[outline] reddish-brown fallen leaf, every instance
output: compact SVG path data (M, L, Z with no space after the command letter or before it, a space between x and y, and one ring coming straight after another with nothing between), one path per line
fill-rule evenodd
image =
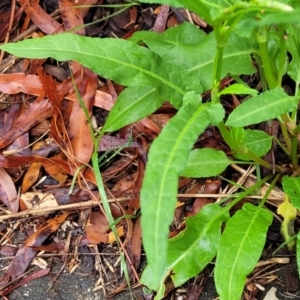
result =
M166 27L169 11L170 7L167 5L161 5L158 13L152 30L160 33L164 31Z
M45 33L50 34L58 33L63 31L63 26L60 24L43 10L41 6L38 4L39 0L20 0L20 2L24 8L26 13L30 18L35 25Z
M16 94L21 92L26 94L38 96L43 94L44 90L39 78L37 75L26 75L23 73L15 73L11 74L0 74L0 91L7 94ZM100 108L110 111L114 104L112 96L108 93L104 92L98 89L96 92L94 105ZM64 95L67 100L75 101L77 99L75 94L73 90L72 93L68 94L69 91L72 90L72 80L68 79L62 83L57 83L57 92ZM76 75L74 78L76 85L79 85L80 81Z
M21 92L32 95L36 95L37 96L42 94L43 92L43 88L38 76L34 75L26 75L23 73L14 73L12 74L0 74L0 91L4 93L11 94L16 94Z
M133 132L134 136L140 135L141 132L143 132L143 136L150 140L150 141L155 139L160 132L161 130L155 123L148 118L145 118L133 124Z
M29 265L36 254L37 250L32 249L31 246L38 246L42 244L47 238L51 233L55 232L62 223L68 217L69 213L65 213L61 215L49 220L28 238L22 247L21 247L12 261L9 265L0 281L0 288L21 275L22 275Z
M190 212L189 211L189 216L192 216L196 214L201 210L203 206L209 203L213 203L214 201L213 199L207 198L196 198L192 208ZM214 179L216 180L206 180L204 189L203 193L206 194L214 194L218 193L218 190L222 182L218 179Z
M97 3L99 5L101 5L103 2L103 0L77 0L76 2L76 6L87 6L83 8L81 8L82 17L85 17L87 14L90 8L89 6L91 6Z
M42 165L40 162L34 162L36 163L32 163L26 171L25 175L23 178L21 192L24 193L39 179L40 170Z
M2 2L1 8L0 11L0 18L1 22L0 31L0 41L3 41L10 27L11 11L11 9L7 10L8 6L11 8L12 8L12 1L10 4L9 2L5 3ZM15 5L14 8L15 9L14 12L12 24L11 23L12 27L19 21L23 11L24 10L17 5Z
M3 296L10 294L12 291L19 287L27 284L27 283L42 277L46 275L50 272L50 268L46 268L37 271L25 277L16 284L13 285L3 289L4 290L0 291L0 295Z
M73 29L79 26L84 24L81 12L79 8L76 8L77 5L78 7L78 3L71 0L59 0L58 2L62 19L64 24L65 30L68 30ZM74 33L82 35L85 35L85 31L84 27L81 27L81 28L74 30Z
M92 244L107 243L108 239L108 235L107 232L109 225L107 219L103 213L99 211L92 211L90 215L87 223L85 228L88 241Z
M17 96L14 96L13 99L11 106L6 111L4 115L4 124L5 125L1 126L0 132L1 136L5 135L7 132L11 130L16 119L20 111L20 103L21 97Z
M112 163L102 174L102 175L104 182L105 182L114 177L115 177L115 175L123 170L133 161L135 157L132 157L122 156L120 159L113 162Z
M17 212L19 207L19 202L17 196L17 192L14 184L11 178L6 171L2 168L0 168L0 200L13 212Z
M58 154L58 155L54 157L50 160L43 160L42 164L46 172L51 176L61 183L65 182L67 178L67 174L71 174L72 173L69 165L67 162L60 159L61 155L62 154Z
M90 161L93 150L93 145L90 127L84 112L78 100L74 102L72 112L70 117L69 124L68 128L67 128L73 151L73 155L76 157L80 164L86 164ZM94 104L94 100L95 94L97 87L97 75L88 69L83 67L82 81L79 87L78 86L78 91L82 99L87 111L88 111L90 115Z
M128 175L117 182L113 188L112 187L112 192L113 192L115 197L119 197L121 195L125 192L132 192L133 186L135 181L137 177L137 173L135 171L135 173Z
M1 138L0 143L0 149L10 144L18 137L40 122L44 120L52 115L52 107L48 100L44 100L38 101L36 100L18 117L14 123L13 128L9 131Z
M123 147L126 146L126 148L139 148L140 146L137 142L131 141L133 142L129 142L128 140L113 136L106 135L101 138L98 148L98 151L105 151L115 149L119 147Z
M39 178L40 170L42 165L41 162L33 162L26 171L25 175L23 178L21 190L21 193L25 193L38 179ZM42 141L37 143L36 143L33 148L33 150L36 150L44 146L46 144Z
M142 236L142 234L140 222L140 217L139 217L135 224L132 237L132 252L133 264L136 270L138 268L140 264L141 254Z

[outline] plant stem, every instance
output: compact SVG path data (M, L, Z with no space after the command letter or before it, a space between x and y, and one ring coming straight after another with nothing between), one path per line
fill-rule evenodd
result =
M286 41L284 35L284 30L282 26L278 26L277 28L278 30L278 34L280 41L280 46L279 59L279 63L277 79L277 86L281 86L282 82L283 75L284 75L286 60L287 56L286 45Z
M218 126L219 129L225 141L231 149L237 152L247 156L255 163L262 166L272 170L273 166L269 163L261 158L255 155L255 154L248 150L249 149L242 144L232 139L231 135L229 131L226 127L223 121ZM284 173L286 169L279 166L275 166L275 169L277 172Z
M263 68L263 74L268 84L269 89L273 89L277 87L277 83L276 79L272 70L271 61L272 61L269 56L268 54L267 45L267 31L265 27L265 26L259 28L259 32L257 35L257 39L259 46L259 53L260 55Z
M222 68L223 52L224 48L222 47L217 46L217 50L214 62L213 69L213 85L211 95L212 99L212 103L214 103L215 104L220 102L220 98L218 94L219 94L220 86L221 74Z
M294 135L292 139L291 156L291 160L293 167L294 170L297 170L298 168L298 160L297 156L298 150L298 137L296 134L295 137Z
M224 208L224 211L230 211L230 209L234 206L240 201L248 195L256 190L256 189L260 187L266 182L274 176L272 175L268 175L268 176L264 178L260 181L255 184L247 189L247 190L243 192L231 202ZM267 200L267 197L266 198Z

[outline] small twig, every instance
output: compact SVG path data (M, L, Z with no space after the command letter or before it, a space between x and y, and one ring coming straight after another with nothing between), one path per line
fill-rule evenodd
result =
M99 206L99 201L91 200L89 201L81 202L77 203L62 205L57 206L53 207L49 207L40 209L31 209L16 213L12 213L5 215L0 216L0 222L7 219L24 217L24 216L36 214L43 214L50 213L56 211L68 210L81 209ZM108 202L116 202L126 201L130 200L130 197L122 197L124 198L108 199Z

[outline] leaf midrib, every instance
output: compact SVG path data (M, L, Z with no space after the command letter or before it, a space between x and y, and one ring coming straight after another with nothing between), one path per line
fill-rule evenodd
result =
M120 64L124 66L138 71L142 73L146 74L151 77L154 78L162 83L167 85L176 91L180 94L184 96L186 92L171 82L156 74L138 66L133 64L130 64L120 60L114 59L108 56L101 56L94 53L90 53L82 51L62 50L58 48L57 47L57 51L52 49L52 51L64 53L67 57L69 53L72 58L71 54L76 56L79 54L85 56L86 59L91 58L92 60L95 59L105 59L105 60ZM94 69L95 71L95 66L91 65L92 66L89 66L85 63L84 63L77 59L75 59L75 60L89 68ZM42 51L46 49L44 48L37 48L31 47L30 51ZM94 46L99 48L103 51L100 46L96 45ZM42 58L48 57L50 57L46 55ZM95 72L99 74L97 71ZM152 53L154 53L153 50ZM146 84L149 85L149 83Z
M185 126L183 130L181 132L179 136L176 140L176 142L173 148L173 151L170 153L169 158L166 165L167 166L164 170L161 182L159 189L159 195L157 205L159 207L159 211L161 211L162 204L163 200L162 198L163 193L162 192L165 185L165 182L167 177L168 171L174 156L176 152L175 149L178 149L178 145L179 145L183 137L189 129L192 124L193 124L195 119L200 115L205 108L204 106L200 106L198 110L198 114L197 111L192 117L187 124L189 126ZM155 223L155 232L158 232L158 226L160 226L160 222L157 222L159 214L156 214ZM155 254L159 256L160 254L158 250L157 245L161 243L158 240L158 243L155 243Z

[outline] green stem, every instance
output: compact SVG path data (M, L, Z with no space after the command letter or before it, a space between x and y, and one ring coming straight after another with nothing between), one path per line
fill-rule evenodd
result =
M248 195L250 194L260 187L266 182L274 176L272 175L268 175L263 179L247 189L245 192L243 192L231 202L223 209L226 211L230 211L230 209L234 206L240 201Z
M214 60L213 71L213 85L211 94L212 102L213 103L215 104L220 102L219 92L220 90L220 84L222 68L223 55L224 47L221 47L217 46L217 50L216 55Z
M295 137L294 135L292 139L291 156L291 160L293 167L294 170L297 170L298 168L298 160L297 156L298 150L298 137L296 134Z
M255 163L264 167L271 170L273 169L273 166L269 163L261 158L255 155L255 154L248 150L248 148L234 140L233 140L229 131L226 127L223 121L218 125L219 131L220 129L221 134L225 141L232 150L247 156L249 158ZM279 166L275 166L275 170L280 173L284 173L286 169Z
M284 35L285 35L284 30L282 26L278 26L277 28L280 41L280 51L278 56L279 60L278 74L277 77L277 86L281 86L282 82L282 79L285 71L285 67L287 55L286 46L286 41Z
M259 32L257 35L257 39L259 46L259 53L261 58L263 69L263 74L268 84L269 89L273 89L277 87L277 83L276 79L272 70L271 61L272 61L269 57L267 49L267 29L263 26L264 27L260 27Z

